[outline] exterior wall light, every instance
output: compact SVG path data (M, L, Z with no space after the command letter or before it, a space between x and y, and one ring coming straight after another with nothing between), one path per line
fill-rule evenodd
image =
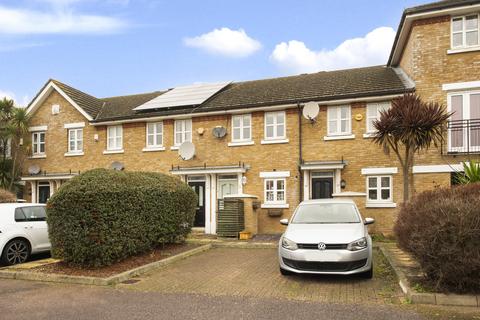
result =
M343 178L340 183L341 188L344 189L345 189L346 185L346 182Z

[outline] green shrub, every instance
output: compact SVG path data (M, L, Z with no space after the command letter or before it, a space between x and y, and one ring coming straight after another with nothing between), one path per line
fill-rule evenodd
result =
M418 261L426 275L428 281L436 290L458 292L480 291L480 183L459 186L449 189L438 189L422 193L403 206L400 212L394 229L400 247L410 253Z
M104 169L94 169L73 178L51 197L47 206L47 219L53 255L62 259L66 262L77 266L97 267L111 264L138 253L145 252L161 243L169 243L182 239L190 232L195 213L196 203L196 193L179 179L164 174L139 172L122 172Z

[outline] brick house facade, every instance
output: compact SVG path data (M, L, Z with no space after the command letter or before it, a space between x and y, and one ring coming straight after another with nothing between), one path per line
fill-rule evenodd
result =
M450 185L452 172L461 169L461 162L475 157L477 131L471 126L470 119L480 118L480 100L475 93L480 91L480 44L472 42L473 16L477 17L477 39L480 1L446 1L408 9L404 12L388 65L227 84L199 104L159 107L158 102L166 92L156 92L130 96L99 99L55 80L49 80L29 106L32 115L31 136L26 139L32 146L32 156L25 162L23 179L26 183L26 199L42 203L73 175L94 168L120 168L133 171L156 171L175 175L194 187L199 194L200 219L197 224L208 233L216 233L217 200L229 195L243 198L248 206L245 210L246 228L254 233L277 233L283 230L273 213L289 217L299 202L305 199L328 197L347 197L355 200L363 215L375 218L374 232L390 233L403 195L401 169L395 155L386 155L370 140L371 122L382 108L387 108L391 100L407 92L416 91L424 100L441 102L450 110L462 110L462 116L454 119L463 126L461 130L446 133L448 145L431 149L419 155L412 173L414 192ZM191 141L195 148L195 156L187 161L179 157L178 144L184 140ZM302 115L304 105L318 105L319 112L313 122ZM226 129L226 136L219 138L213 134L220 127ZM254 211L251 207L252 201L259 201L259 208ZM153 105L157 107L138 110Z

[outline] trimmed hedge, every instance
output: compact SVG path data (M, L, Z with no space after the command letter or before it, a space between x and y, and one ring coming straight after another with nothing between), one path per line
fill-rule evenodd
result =
M69 264L87 267L96 267L109 265L133 255L147 251L162 243L170 243L183 239L190 231L193 224L197 199L195 192L177 178L157 173L135 172L122 172L104 169L94 169L73 178L49 199L47 206L47 219L53 255L62 259Z
M401 208L394 230L396 234L399 246L411 254L420 264L430 284L437 290L455 292L480 292L480 183L453 187L449 189L438 189L421 193Z

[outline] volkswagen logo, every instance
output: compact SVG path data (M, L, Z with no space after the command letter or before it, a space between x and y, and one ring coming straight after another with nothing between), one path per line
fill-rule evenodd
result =
M321 250L325 250L326 248L326 244L321 242L321 243L318 244L318 249Z

